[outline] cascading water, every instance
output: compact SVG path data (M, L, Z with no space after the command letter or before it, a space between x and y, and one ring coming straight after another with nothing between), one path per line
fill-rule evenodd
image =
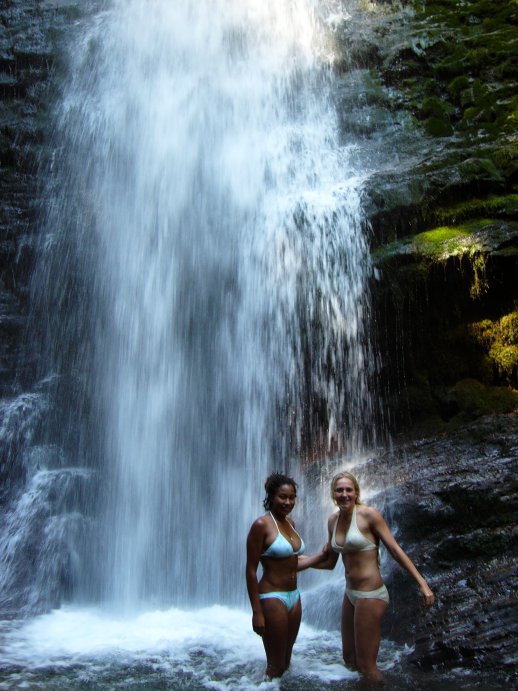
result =
M370 378L374 366L368 331L368 282L371 270L360 202L362 171L351 163L354 144L340 141L332 99L330 27L342 3L307 0L113 0L70 48L71 69L56 122L58 148L50 177L47 235L35 281L35 325L45 331L43 371L53 373L48 387L52 410L43 448L61 449L58 459L38 470L82 479L62 488L70 521L59 523L69 555L66 596L74 602L101 602L135 612L148 605L193 607L215 603L244 604L244 541L250 521L260 512L263 480L271 468L287 468L303 481L297 459L331 452L354 453L375 439ZM47 550L40 558L52 563L57 551Z
M50 332L48 355L60 378L73 379L80 411L75 411L75 441L66 438L73 465L95 466L95 533L87 531L79 552L94 569L79 569L73 586L80 597L96 591L102 599L132 608L140 602L176 603L243 602L242 566L245 529L260 508L261 487L269 468L294 466L292 459L316 445L345 451L359 447L369 414L366 286L370 270L359 201L360 178L348 162L350 147L340 145L330 94L325 34L312 2L191 2L113 2L72 50L72 82L66 87L58 124L63 149L54 165L55 201L49 215L53 235L49 243L48 310L56 315L55 332Z

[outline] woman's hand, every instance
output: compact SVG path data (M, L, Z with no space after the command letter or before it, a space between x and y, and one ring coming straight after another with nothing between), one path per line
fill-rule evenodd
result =
M330 554L330 550L329 543L326 542L322 548L322 558L323 560L327 559Z
M262 612L253 613L252 622L252 626L255 633L262 637L265 632L265 621L264 616Z
M435 596L429 587L426 583L420 586L422 601L425 606L432 606L435 601Z

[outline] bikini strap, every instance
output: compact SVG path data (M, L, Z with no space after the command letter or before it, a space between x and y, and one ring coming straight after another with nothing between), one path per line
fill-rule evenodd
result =
M269 511L270 515L272 518L277 529L279 534L280 534L280 530L276 520L275 519L271 511Z
M340 515L340 511L338 511L337 516L337 518L334 525L332 535L332 541L333 539L336 545L336 535L337 525L339 521Z

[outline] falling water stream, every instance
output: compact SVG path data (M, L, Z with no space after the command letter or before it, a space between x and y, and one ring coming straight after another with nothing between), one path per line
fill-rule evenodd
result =
M362 178L349 162L354 143L340 143L331 96L331 49L321 6L308 0L179 2L126 0L109 3L93 20L71 52L71 78L56 116L61 146L54 163L47 240L37 285L46 285L46 307L56 322L47 335L47 362L56 377L54 400L72 412L74 433L62 441L70 463L95 471L89 485L95 488L95 510L86 502L91 525L77 547L79 565L70 585L75 597L96 598L125 612L153 604L206 605L214 602L243 605L242 560L245 531L260 508L264 476L274 467L298 473L298 461L315 443L323 450L357 451L369 430L367 291L370 266L359 201Z
M272 468L284 468L301 479L301 520L316 550L322 540L325 511L317 484L304 480L302 465L317 455L357 456L376 440L371 378L376 366L369 338L369 283L371 268L361 206L361 188L369 171L356 142L340 137L333 100L333 27L348 17L343 3L333 0L114 0L104 4L74 35L67 82L55 114L56 146L47 184L47 215L40 262L34 278L34 330L43 353L40 388L10 410L35 410L44 423L24 438L25 484L9 505L1 543L4 606L40 615L2 623L0 688L104 688L239 689L261 683L263 647L250 628L243 577L245 536L251 521L260 513L264 478ZM303 626L285 688L329 688L357 678L339 663L339 633ZM389 645L382 649L382 665L389 670L406 651ZM30 556L37 575L27 576L22 566ZM305 520L318 509L322 522Z

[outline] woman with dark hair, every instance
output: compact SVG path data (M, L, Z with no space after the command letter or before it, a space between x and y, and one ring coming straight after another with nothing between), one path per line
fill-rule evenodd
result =
M297 571L313 566L326 557L324 552L305 558L303 566L298 564L298 556L304 552L304 542L295 529L294 523L288 516L295 506L297 486L293 478L281 473L272 473L265 482L266 497L263 503L267 513L256 519L250 529L247 540L246 582L253 613L252 624L254 632L262 637L267 660L266 679L279 678L289 667L292 651L299 629L302 611L299 592L297 588ZM259 581L256 574L260 562L264 571Z
M379 681L383 678L376 664L381 634L381 621L389 603L389 595L381 577L379 566L379 542L383 543L391 555L416 581L421 593L423 604L429 606L434 603L434 596L424 578L395 539L380 513L375 509L362 503L360 499L360 489L357 479L349 473L341 472L334 476L331 483L331 498L338 508L328 519L328 531L327 558L319 563L316 568L333 569L340 554L345 567L346 586L342 609L342 620L341 625L343 658L347 666L358 671L371 681Z

